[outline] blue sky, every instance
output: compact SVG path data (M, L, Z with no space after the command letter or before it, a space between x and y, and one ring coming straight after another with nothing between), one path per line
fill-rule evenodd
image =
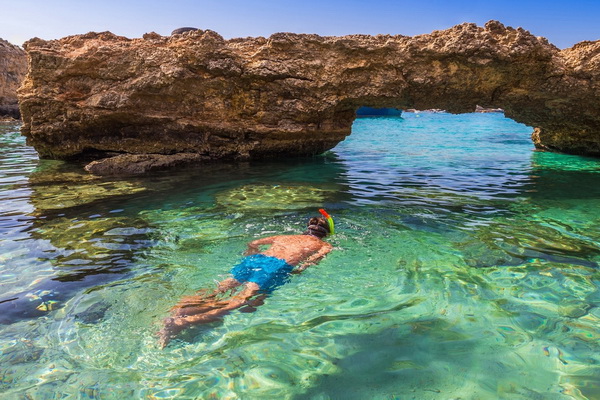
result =
M167 36L173 29L184 26L215 30L225 37L266 36L276 32L316 33L322 35L339 35L355 33L416 35L450 27L463 22L474 22L480 25L493 18L513 27L522 27L537 35L545 37L562 49L584 40L600 40L600 0L542 0L410 0L315 1L267 0L161 0L130 1L102 0L0 0L0 8L3 16L0 25L0 37L18 45L32 37L51 39L92 31L111 31L116 34L131 37L140 37L146 32L154 31Z

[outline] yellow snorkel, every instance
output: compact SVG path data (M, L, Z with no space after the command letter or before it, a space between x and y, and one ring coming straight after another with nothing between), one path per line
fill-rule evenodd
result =
M319 211L326 220L327 220L329 228L330 234L331 235L333 235L335 233L334 224L333 218L323 209L319 209Z

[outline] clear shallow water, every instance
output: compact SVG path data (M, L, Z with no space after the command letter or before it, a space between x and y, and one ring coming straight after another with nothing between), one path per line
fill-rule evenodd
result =
M60 161L40 161L13 125L0 125L0 302L0 336L0 399L113 399L138 398L443 399L453 398L572 399L600 398L600 162L595 159L533 151L529 129L497 114L419 114L394 118L358 119L349 138L324 156L306 160L212 166L196 170L125 179L96 178ZM168 310L180 297L214 285L240 257L247 241L269 234L301 232L304 220L323 205L335 216L338 233L329 240L337 249L321 262L273 293L255 313L232 312L221 322L197 328L161 351L154 335Z

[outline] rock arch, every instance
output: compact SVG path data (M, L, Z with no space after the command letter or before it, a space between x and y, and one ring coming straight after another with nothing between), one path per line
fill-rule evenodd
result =
M108 33L91 33L49 42L34 38L24 45L29 56L29 73L19 92L24 134L42 157L69 158L86 153L171 154L182 153L199 155L204 158L261 157L318 153L333 147L348 135L359 106L427 109L438 108L455 113L472 112L477 105L503 109L508 117L536 128L532 137L537 147L566 152L600 156L600 42L582 42L564 51L520 28L514 29L492 20L482 28L470 23L414 37L382 35L355 35L336 37L280 33L265 37L225 40L215 32L199 30L169 37L149 33L142 39L128 39Z

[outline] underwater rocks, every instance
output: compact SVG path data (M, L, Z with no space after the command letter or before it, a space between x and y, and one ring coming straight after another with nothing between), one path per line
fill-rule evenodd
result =
M35 38L25 44L31 68L19 92L24 134L42 157L65 159L94 155L101 159L111 152L131 154L197 154L207 159L252 159L317 154L333 147L348 135L358 107L410 109L443 109L453 113L472 112L477 106L502 109L508 117L536 128L533 138L539 148L600 156L600 76L600 42L584 42L563 51L520 28L514 29L492 20L483 27L466 24L420 36L360 35L329 37L306 34L278 33L268 37L225 39L211 30L192 30L166 37L151 32L140 39L130 39L107 32L72 36L50 42Z
M13 118L17 120L20 116L17 98L17 90L25 76L27 71L27 59L25 51L19 47L11 44L4 40L0 39L0 120Z
M339 194L335 187L317 187L314 183L309 185L289 183L285 185L253 183L218 193L215 200L217 204L235 210L265 209L274 210L280 210L306 208L314 208L329 201Z
M182 165L203 162L206 158L199 154L193 153L177 153L168 155L156 154L123 154L91 162L85 166L85 170L96 175L135 175L157 170L166 169Z
M29 175L28 184L32 191L30 203L35 208L32 214L38 217L61 214L66 210L81 207L91 207L95 203L106 203L125 196L129 196L147 191L147 186L142 182L130 179L110 179L88 174L75 166L58 161L46 162Z

